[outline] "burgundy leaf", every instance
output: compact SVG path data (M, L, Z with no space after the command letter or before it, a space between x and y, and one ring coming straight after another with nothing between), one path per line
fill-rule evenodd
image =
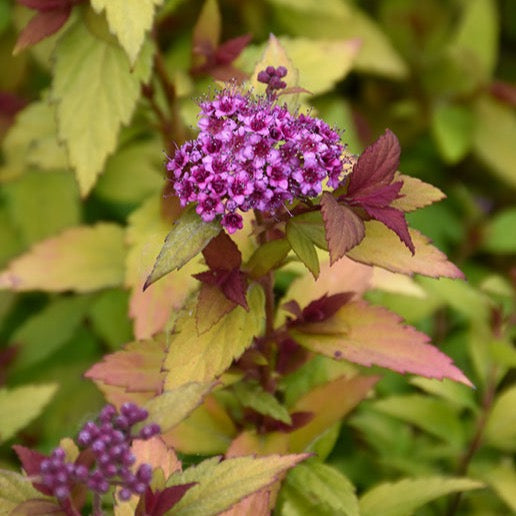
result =
M229 270L240 267L241 263L241 254L235 242L223 231L221 231L218 236L212 239L202 252L205 259L206 263L210 269L220 269Z
M326 238L330 255L330 263L332 264L345 255L345 253L358 244L365 237L365 230L363 222L350 208L339 204L335 198L328 192L324 192L321 199L321 210L324 223Z
M220 287L227 279L231 271L223 269L217 269L213 270L210 270L195 274L192 276L203 283Z
M400 239L407 247L414 256L415 253L415 247L409 232L406 220L403 212L395 208L387 206L385 207L378 207L367 205L362 206L368 214L375 219L381 222L386 226L397 234Z
M25 107L27 103L24 99L12 93L0 91L0 115L4 115L8 117L13 117L19 111Z
M326 294L320 298L313 301L303 310L300 323L306 323L321 322L332 316L353 297L354 293L350 292L343 293L340 293L329 296Z
M287 336L278 342L278 353L276 361L276 370L279 374L284 375L292 373L301 367L310 357L310 353L289 336Z
M495 98L512 106L516 106L516 84L513 84L502 81L494 81L490 86L490 92Z
M302 311L300 306L298 302L294 300L292 300L282 305L282 308L287 311L294 315L297 319L302 317Z
M208 73L216 80L228 82L233 80L240 84L250 76L248 74L238 69L231 65L224 65L222 66L207 67L204 69L198 69L199 72Z
M17 53L26 48L35 44L58 31L65 23L69 18L71 11L71 6L67 5L58 9L43 11L39 11L29 22L21 32L16 43L13 53Z
M40 11L46 11L57 10L66 7L71 7L72 3L72 0L17 0L17 3L21 4L32 9Z
M25 472L30 476L35 476L40 474L40 466L42 461L48 458L48 457L36 451L20 445L13 445L12 447L19 459ZM52 492L49 488L42 484L38 483L33 483L35 488L44 494L51 496Z
M380 185L386 185L390 184L399 165L400 151L400 146L397 137L388 128L382 136L381 136L361 154L353 169L349 182L348 189L348 196L355 196L358 192L365 193L375 189Z
M219 45L215 53L215 60L217 64L221 65L225 64L229 64L237 58L250 41L252 38L252 34L246 34L231 39Z
M248 306L246 298L247 286L246 275L238 269L233 269L229 274L225 282L221 285L221 289L227 299L236 303L241 306L246 310L248 310Z
M289 433L294 431L304 426L310 422L314 418L314 413L310 412L295 412L290 414L292 423L290 425L274 419L269 417L265 417L264 420L265 420L264 425L268 432L278 431L284 433Z
M162 491L153 492L149 487L145 494L145 512L145 516L162 516L174 506L184 495L190 488L197 484L197 482L194 482L185 484L172 486L166 488ZM140 516L140 512L137 509L136 516Z
M350 204L355 204L363 206L368 205L368 206L385 207L398 198L400 191L403 186L403 181L396 181L394 183L380 187L374 190L370 191L365 195L357 195L349 199Z

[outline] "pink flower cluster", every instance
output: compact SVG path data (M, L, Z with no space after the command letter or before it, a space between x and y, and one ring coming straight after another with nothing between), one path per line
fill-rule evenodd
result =
M337 188L341 182L344 165L343 148L339 134L320 119L302 114L292 115L285 105L280 106L270 98L254 98L251 94L243 95L230 88L219 92L214 99L200 102L201 112L199 123L200 132L196 140L189 141L179 148L167 164L170 180L183 206L192 202L197 202L196 211L204 221L210 221L220 215L222 226L231 234L243 227L243 219L239 212L245 212L252 209L273 214L296 198L316 197L321 193L323 181L327 179L328 187Z

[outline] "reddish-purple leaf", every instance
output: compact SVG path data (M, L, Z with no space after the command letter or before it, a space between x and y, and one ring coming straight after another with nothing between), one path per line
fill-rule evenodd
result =
M409 232L407 223L403 212L397 209L388 206L384 207L376 207L367 205L363 205L365 211L373 218L381 222L386 226L397 234L400 239L407 247L414 256L415 253L415 247Z
M339 293L329 296L326 294L319 298L311 302L308 306L303 309L301 320L294 322L305 323L320 322L325 320L332 316L345 304L353 297L354 293L350 292Z
M240 267L241 263L241 254L235 242L223 231L221 231L218 236L212 239L202 252L205 259L206 263L210 269L222 269L229 270Z
M314 412L302 412L301 411L290 414L292 423L290 424L285 423L266 416L267 417L262 417L263 421L263 425L268 432L276 432L289 433L293 432L302 427L308 424L314 417Z
M388 128L382 136L381 136L361 154L353 169L349 182L347 195L353 197L359 193L365 194L381 185L386 185L390 184L399 165L400 151L400 146L397 137Z
M291 338L287 336L279 341L277 344L278 348L278 354L276 360L276 371L283 375L289 374L300 368L308 359L310 355L305 348L302 347Z
M229 64L235 60L240 54L250 41L252 38L252 34L246 34L231 39L219 45L215 53L215 62L219 65Z
M493 81L489 88L490 92L495 98L512 106L516 106L516 84L512 84L507 82L501 81Z
M148 487L144 498L145 512L143 512L139 506L134 516L162 516L174 506L184 495L190 488L197 484L197 482L194 482L185 484L172 486L168 487L161 491L157 490L154 492Z
M205 271L194 275L193 276L200 281L205 284L218 287L228 300L232 301L237 304L248 310L247 299L246 301L247 283L246 274L237 268L229 270L218 268L217 269Z
M429 343L429 337L410 326L404 325L400 317L382 307L372 306L361 300L347 303L331 318L320 323L307 324L290 330L292 338L312 351L337 359L345 359L364 366L378 365L402 373L411 373L426 377L439 379L448 378L471 386L471 383L459 369L454 366L451 359Z
M20 445L13 445L12 447L19 459L25 472L30 476L35 476L40 474L40 466L42 461L49 458L39 452ZM42 493L50 496L52 493L50 489L41 483L33 483L34 487Z
M72 3L72 0L17 0L17 3L21 4L32 9L40 11L47 11L59 9L66 7L71 7Z
M71 10L71 6L67 5L58 9L46 10L39 11L29 22L21 32L16 43L13 53L15 54L26 48L35 44L58 31L63 26L70 16Z
M368 193L364 195L357 195L349 199L350 203L365 206L371 206L382 207L390 205L395 200L398 198L400 191L403 186L403 181L396 181L394 183L380 187L376 189L368 191Z
M331 264L343 257L345 253L361 242L365 235L365 230L363 222L350 208L339 204L335 198L328 192L324 192L321 199L321 208L330 257Z
M27 105L27 101L21 97L17 95L10 92L0 91L0 114L9 117L14 117L19 110L23 109Z

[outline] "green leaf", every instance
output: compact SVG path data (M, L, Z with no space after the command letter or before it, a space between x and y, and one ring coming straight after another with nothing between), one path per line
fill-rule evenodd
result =
M488 251L499 254L509 254L516 253L516 208L513 207L500 212L491 219L486 227L482 247Z
M516 512L516 491L514 487L516 484L516 471L509 458L509 461L502 462L500 465L493 468L492 465L482 475L482 479L486 481L498 495L507 505L511 511Z
M95 187L95 194L111 202L130 204L136 204L142 202L152 194L162 190L163 184L162 144L155 140L150 141L132 142L121 149L107 160L105 170Z
M205 382L212 380L226 370L234 359L239 357L251 344L255 336L259 335L264 321L264 296L262 288L255 284L249 288L247 296L249 311L239 306L227 314L205 333L198 335L194 316L195 298L190 301L178 318L175 329L163 367L167 370L165 389L173 389L185 383L193 381Z
M516 115L510 107L500 103L487 96L478 98L475 106L476 120L474 136L474 152L499 178L516 189L516 154L516 147L514 143L514 134L516 134Z
M461 449L464 444L464 432L459 420L459 411L449 403L442 400L420 395L407 395L391 396L385 399L379 400L374 403L374 408L381 412L400 419L413 425L449 443L457 449Z
M498 50L499 29L500 25L496 2L493 0L470 0L463 4L464 8L463 16L458 29L453 45L461 51L464 59L469 61L478 71L478 75L484 80L489 80L497 64Z
M443 103L436 106L432 113L431 125L434 137L441 155L448 164L455 164L462 160L469 151L473 143L474 121L475 123L473 112L469 107L456 104Z
M253 409L259 413L269 416L277 420L290 425L292 421L288 411L271 393L264 391L262 387L256 382L245 381L232 385L237 398L244 407L248 407Z
M9 439L28 424L39 415L55 393L57 389L57 384L42 384L40 385L28 385L10 389L4 388L0 389L0 414L3 414L2 421L0 424L0 442L4 442Z
M178 485L191 482L197 482L174 507L174 515L179 516L193 515L198 516L211 516L229 508L245 497L279 480L283 472L291 468L301 461L307 459L305 454L280 456L276 455L265 457L240 457L229 459L219 462L217 458L207 460L195 467L190 467L182 473L175 473L166 485Z
M88 27L82 20L78 20L60 39L56 47L51 99L56 105L59 138L64 141L68 152L70 163L76 171L81 193L83 196L88 194L104 166L107 156L113 152L116 146L120 125L129 123L140 94L140 83L148 80L152 64L151 56L152 50L151 45L145 45L136 64L131 68L129 61L123 50L98 34L102 29L103 19L90 17Z
M320 211L311 211L296 216L289 220L296 225L315 245L317 247L324 250L328 250L327 242L326 241L324 225L322 215Z
M123 280L125 251L123 229L114 224L100 223L93 227L83 226L69 229L57 236L36 244L30 251L11 262L6 270L0 272L0 288L6 288L17 291L40 290L59 292L70 290L78 292L87 292L103 288L121 285Z
M99 13L105 10L107 21L111 32L116 35L120 44L127 54L132 65L134 64L143 45L144 41L145 33L151 29L155 12L155 8L163 3L163 0L91 0L91 5L94 10Z
M174 226L167 236L163 246L156 260L152 271L145 283L144 289L170 272L179 269L204 249L209 242L222 230L218 221L208 222L203 221L196 212L193 204L183 212L179 219L174 222Z
M317 514L322 515L334 515L359 516L358 502L353 484L341 473L336 469L328 465L313 461L307 464L301 464L289 472L284 488L290 495L282 507L281 514L287 516L293 515L305 516Z
M20 371L46 359L72 338L92 302L91 296L77 296L73 297L62 297L50 302L43 310L30 318L15 331L10 340L17 348L17 353L11 369L13 373Z
M27 246L35 242L56 234L62 230L79 224L81 218L78 189L73 177L69 172L28 172L18 179L3 186L4 195L11 219L16 226L23 241Z
M416 386L426 392L434 395L446 400L452 405L461 408L468 408L473 411L477 410L474 395L472 389L469 388L462 384L445 379L443 380L429 379L421 377L415 377L410 380L411 384Z
M264 275L272 269L279 265L287 256L291 248L290 244L286 238L269 241L260 246L253 254L246 265L246 267L252 277L258 278Z
M2 147L6 164L0 170L0 178L5 179L12 179L22 174L25 168L29 166L36 166L42 169L48 170L65 169L69 167L65 147L59 144L57 138L57 128L54 108L45 99L30 104L17 115L14 125L10 129L3 142Z
M201 404L203 399L213 387L214 383L203 383L191 382L182 385L176 389L171 390L167 390L145 403L144 408L149 412L148 421L159 424L163 434L184 420L197 406ZM148 423L146 421L141 426Z
M0 473L0 514L4 515L11 514L11 511L16 508L17 505L27 500L35 498L41 498L44 496L33 487L31 482L27 477L13 471L3 470Z
M513 453L516 449L516 412L514 408L516 405L516 386L512 386L501 393L497 398L489 415L485 430L484 438L487 443L500 449Z
M361 497L359 503L361 516L403 516L410 516L416 510L436 498L452 493L482 488L483 484L477 481L464 478L428 477L430 478L405 479L395 483L386 483L376 486Z
M316 279L319 274L319 260L313 242L304 230L303 226L297 224L295 219L291 219L287 222L286 229L286 236L291 246L295 253Z

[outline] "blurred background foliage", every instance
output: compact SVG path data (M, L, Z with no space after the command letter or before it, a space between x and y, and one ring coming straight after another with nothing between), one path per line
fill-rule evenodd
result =
M176 95L177 126L163 130L147 97L143 94L130 125L121 131L114 154L109 157L94 188L83 198L62 146L58 146L53 108L45 100L52 83L53 49L67 27L35 46L13 56L16 39L33 12L8 0L0 0L0 268L38 243L76 225L106 222L145 230L145 211L135 212L163 193L163 152L175 148L166 138L170 134L179 143L193 132L197 107L192 100L207 92L217 71L206 56L192 51L195 28L213 26L213 46L248 33L251 41L231 66L249 73L271 32L278 36L299 70L301 85L314 93L303 98L322 118L341 129L350 149L358 153L389 126L399 137L402 145L401 170L437 186L447 194L447 200L409 216L411 226L421 230L466 273L467 282L418 278L409 283L385 280L367 294L369 300L391 308L432 337L434 343L453 358L478 388L472 391L461 385L383 373L375 398L364 402L350 419L324 436L319 452L363 491L382 481L436 474L466 476L485 482L488 488L465 493L456 514L499 515L516 511L516 402L514 332L516 228L516 3L512 0L362 0L222 0L214 2L167 0L157 10L154 35ZM135 323L129 309L131 291L121 275L99 288L54 288L16 292L4 283L0 295L0 467L17 468L10 446L15 441L47 451L63 437L71 434L103 403L100 393L80 375L104 355L135 338ZM323 501L307 495L303 508L297 506L303 478L292 472L280 498L282 514L325 514ZM418 514L453 514L456 497L422 508ZM317 384L317 372L313 365L300 382ZM157 105L165 106L166 91L154 85ZM346 54L350 40L360 47L356 55ZM283 289L290 279L286 276L278 278ZM144 235L134 236L145 247Z

